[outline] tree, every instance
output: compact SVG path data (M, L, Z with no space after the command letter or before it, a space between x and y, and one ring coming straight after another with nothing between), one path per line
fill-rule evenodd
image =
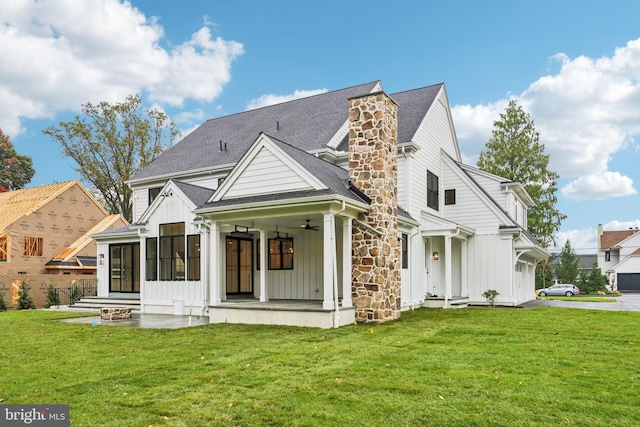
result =
M560 254L560 259L559 263L556 267L556 275L560 283L570 284L574 284L579 275L579 259L575 253L571 245L570 240L567 240Z
M156 109L142 111L140 95L129 95L123 103L100 102L97 106L90 103L83 104L82 111L85 117L76 116L71 122L60 122L58 127L51 126L42 132L60 144L65 155L71 157L77 165L75 169L82 177L94 187L105 206L111 213L121 213L127 220L132 220L132 194L127 182L131 177L161 154L180 134L174 123L169 121L167 115Z
M16 190L24 188L31 180L35 173L31 157L18 154L10 141L8 136L3 133L0 128L0 192L4 192Z
M552 283L553 279L553 270L552 265L548 257L542 261L537 264L536 268L535 281L535 285L536 289L546 288Z
M29 290L31 289L30 284L28 280L23 280L18 290L17 308L18 310L29 309L35 309L36 307L33 298L29 294Z
M500 119L493 123L494 127L491 138L486 145L486 149L481 151L477 165L480 169L522 184L534 202L528 213L528 229L545 248L551 245L554 241L554 234L560 229L561 222L567 217L556 209L557 198L556 194L558 174L548 169L549 155L544 154L544 145L539 142L539 135L529 114L524 111L516 102L511 100L505 112L500 114Z
M597 263L594 263L591 269L587 274L580 278L579 286L582 292L587 293L594 293L598 291L606 291L606 286L608 283L607 277L601 273L601 269L597 267Z

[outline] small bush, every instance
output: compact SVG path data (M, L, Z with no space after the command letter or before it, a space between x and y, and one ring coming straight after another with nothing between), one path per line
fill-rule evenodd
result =
M23 280L18 291L17 310L32 309L36 308L33 298L29 295L30 285L28 280Z
M7 311L8 308L4 297L4 293L1 289L0 292L0 312Z
M496 298L499 294L499 292L495 290L491 289L486 291L481 295L486 298L489 303L491 307L494 307Z
M50 280L47 285L47 294L46 299L44 305L45 308L49 308L52 306L59 306L61 302L59 293L56 287L56 283Z

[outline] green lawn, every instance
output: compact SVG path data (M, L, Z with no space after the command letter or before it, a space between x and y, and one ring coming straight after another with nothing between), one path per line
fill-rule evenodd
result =
M475 307L457 310L424 309L403 313L401 320L380 325L353 325L336 330L220 324L177 330L149 330L124 327L80 325L53 321L66 314L41 310L0 313L0 398L6 403L69 403L73 426L430 426L525 426L529 425L616 426L640 426L640 313L549 308L523 309Z

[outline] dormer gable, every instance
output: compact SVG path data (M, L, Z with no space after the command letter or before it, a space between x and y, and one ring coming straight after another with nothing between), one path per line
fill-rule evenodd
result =
M279 194L288 192L322 190L328 188L321 181L281 148L270 138L262 132L242 157L212 196L209 201L213 202L230 199L270 194Z

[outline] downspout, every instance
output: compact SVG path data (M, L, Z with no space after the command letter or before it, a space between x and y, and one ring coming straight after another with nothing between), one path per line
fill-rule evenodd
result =
M333 248L332 253L333 272L334 294L334 306L335 310L334 315L334 327L337 328L339 327L339 322L340 318L339 309L338 282L337 263L337 254L335 234L335 216L345 211L346 209L346 204L344 200L342 202L342 208L338 211L335 214L332 218L332 238L333 242L332 244ZM345 285L343 282L343 294ZM343 240L345 237L343 235Z
M144 307L144 290L145 286L143 285L145 282L143 279L143 275L142 268L140 268L140 278L139 276L141 290L140 288L140 312L143 313L145 312ZM142 229L138 228L137 230L140 241L140 248L144 247L145 249L145 258L146 256L146 245L143 245ZM145 266L145 276L146 274L146 264ZM139 260L139 264L143 264L140 262Z

